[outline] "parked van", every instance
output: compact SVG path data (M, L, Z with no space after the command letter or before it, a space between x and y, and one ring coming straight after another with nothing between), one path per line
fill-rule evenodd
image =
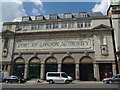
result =
M68 76L65 72L47 72L46 77L46 81L50 83L50 84L57 83L64 83L68 84L73 81L72 77Z

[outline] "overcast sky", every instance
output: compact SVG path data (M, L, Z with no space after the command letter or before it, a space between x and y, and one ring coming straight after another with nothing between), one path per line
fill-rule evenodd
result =
M40 0L2 0L0 3L0 12L3 14L0 14L0 19L3 19L1 20L0 21L0 29L1 27L3 22L6 22L13 21L15 18L23 16L33 16L43 14L41 15L54 14L70 13L87 12L95 12L99 11L103 13L104 14L106 14L108 8L110 4L110 0L92 0L94 2L90 2L91 0L80 0L76 2L72 2L68 0L66 1L68 2L43 2ZM87 2L82 2L85 1ZM95 2L98 1L100 2ZM47 0L49 1L51 0Z

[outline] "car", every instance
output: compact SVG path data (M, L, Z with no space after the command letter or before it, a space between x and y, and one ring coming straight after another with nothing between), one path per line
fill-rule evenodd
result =
M46 81L50 83L50 84L57 83L64 83L68 84L73 81L72 77L68 76L65 72L47 72L46 75Z
M110 78L106 78L102 80L104 83L109 84L116 83L120 83L120 74L116 75Z
M26 82L26 80L18 76L10 76L6 78L3 78L3 82L10 83L17 82L18 83L22 83Z

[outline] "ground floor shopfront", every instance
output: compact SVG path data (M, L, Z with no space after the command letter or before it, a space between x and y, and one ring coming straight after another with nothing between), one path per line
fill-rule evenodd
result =
M54 57L55 56L51 56L47 58L46 59L43 63L39 57L32 57L27 63L24 58L20 57L17 57L12 64L12 68L11 73L12 75L16 75L24 78L29 80L32 79L38 79L45 80L45 76L47 72L65 72L75 80L88 81L101 80L106 77L111 77L109 76L115 75L116 71L115 67L115 63L113 62L96 62L92 57L88 56L84 56L82 57L78 60L79 62L76 61L72 56L68 56L64 57L61 61Z

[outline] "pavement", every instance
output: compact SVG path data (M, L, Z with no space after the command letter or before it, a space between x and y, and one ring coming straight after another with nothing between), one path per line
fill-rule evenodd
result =
M101 81L82 81L76 80L71 83L104 83ZM28 80L30 81L25 82L29 84L30 83L49 83L43 80Z
M75 88L73 89L77 88L75 89L79 88L77 89L82 90L80 89L84 90L88 89L87 90L91 88L93 90L97 90L95 89L100 90L107 90L105 89L110 90L120 90L120 86L117 84L105 84L101 81L73 81L72 83L68 84L59 83L53 84L49 84L48 82L41 80L38 82L37 81L39 80L30 80L25 83L20 83L22 84L16 83L11 83L5 84L7 83L2 83L2 87L3 89L1 90L21 90L22 87L22 90L24 90L25 87L25 90L33 90L33 88L36 88L37 90L41 90L41 88L45 88L45 90L50 88L62 88L61 90L63 90L63 88L66 88L73 90L71 89Z

